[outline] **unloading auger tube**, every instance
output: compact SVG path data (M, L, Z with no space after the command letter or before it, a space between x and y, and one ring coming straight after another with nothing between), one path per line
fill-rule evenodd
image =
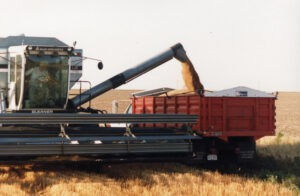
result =
M174 57L178 60L182 62L188 63L190 64L191 62L187 55L182 45L183 44L178 43L167 50L155 56L148 60L122 72L103 82L97 85L84 93L85 94L78 95L69 101L69 106L72 108L76 108L81 105L108 91L129 82L134 79L144 74L153 69L170 60ZM202 88L198 90L203 90Z

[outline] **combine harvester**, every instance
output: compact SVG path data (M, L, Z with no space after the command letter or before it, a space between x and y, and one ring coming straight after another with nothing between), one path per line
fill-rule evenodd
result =
M0 157L2 161L21 159L31 160L37 157L64 156L77 155L95 160L151 160L214 161L231 151L236 158L246 160L253 158L255 151L255 140L266 135L274 135L275 125L275 108L274 104L275 96L247 89L239 90L233 95L226 96L217 92L204 95L203 84L198 84L193 95L172 96L162 97L145 92L132 98L132 114L107 114L98 108L82 108L84 104L112 89L119 87L170 60L175 58L184 64L193 66L181 44L177 44L156 56L109 79L72 98L69 98L70 90L75 83L79 82L82 72L82 60L86 59L82 54L82 50L73 48L54 38L15 36L5 38L0 39L0 132ZM103 126L112 123L126 123L127 127L117 127ZM102 62L97 65L102 69ZM253 97L252 92L256 93Z

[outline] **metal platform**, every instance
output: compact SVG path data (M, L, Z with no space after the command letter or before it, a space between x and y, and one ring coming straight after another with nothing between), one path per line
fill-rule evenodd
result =
M63 136L59 126L37 126L33 127L19 126L10 126L0 127L0 157L11 156L40 156L63 155L86 155L90 156L117 155L123 156L132 155L158 154L181 153L193 153L193 143L192 141L201 139L201 137L191 134L188 130L172 128L132 128L129 135L127 128L117 128L103 127L80 125L81 126L65 127Z
M0 155L3 156L34 156L34 155L38 156L43 155L43 156L50 155L102 155L110 154L108 155L117 154L125 154L148 153L153 153L151 154L160 153L183 152L192 152L192 143L188 142L170 142L170 140L167 140L159 142L149 142L148 138L143 138L147 140L116 141L108 143L104 143L94 144L91 143L79 144L78 143L72 144L70 140L67 144L67 142L62 142L56 141L52 143L48 141L46 142L37 141L32 141L28 143L20 143L0 144Z
M0 124L10 124L14 125L21 124L88 124L111 123L132 123L136 124L143 123L193 123L197 122L197 115L192 115L170 114L78 114L76 113L72 114L50 113L52 114L20 113L5 113L0 115Z

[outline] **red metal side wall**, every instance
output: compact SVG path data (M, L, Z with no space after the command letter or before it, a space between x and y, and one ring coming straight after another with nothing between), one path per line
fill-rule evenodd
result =
M226 140L230 137L241 136L250 136L257 139L269 135L275 135L275 98L258 98L236 97L202 97L195 95L189 95L187 96L159 97L140 97L132 99L132 109L133 113L140 114L144 113L147 114L195 114L199 116L197 125L192 126L194 130L203 135L208 137L212 136L216 136ZM148 124L140 126L155 127L179 127L183 125L179 124Z

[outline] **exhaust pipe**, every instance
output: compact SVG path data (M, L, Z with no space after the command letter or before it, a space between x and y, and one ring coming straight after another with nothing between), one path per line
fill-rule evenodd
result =
M157 55L146 61L124 71L101 83L92 88L84 93L85 94L78 95L70 100L69 101L69 107L76 108L81 105L108 91L116 88L131 81L132 80L144 74L153 69L170 60L174 57L178 60L184 63L191 63L191 62L186 54L186 52L183 47L182 44L178 43L167 50Z

